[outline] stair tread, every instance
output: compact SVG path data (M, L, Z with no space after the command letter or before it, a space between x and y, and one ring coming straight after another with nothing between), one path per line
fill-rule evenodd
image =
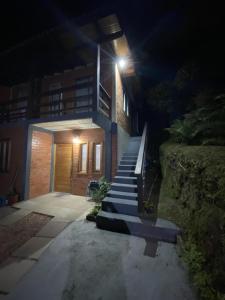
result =
M125 199L117 198L107 197L106 197L101 201L105 202L109 202L121 204L135 206L136 206L137 208L138 204L136 201L132 201Z
M108 193L109 194L121 195L121 196L125 195L123 196L128 196L137 197L137 193L127 192L123 192L119 191L109 190Z
M117 219L131 222L140 223L140 224L142 223L140 218L135 216L128 215L115 213L109 212L101 211L98 213L98 217L99 216L111 219Z
M111 185L111 186L124 187L133 188L137 188L137 184L130 184L118 183L114 183L114 181Z
M165 230L171 233L181 234L181 230L178 228L173 228L160 226L151 221L145 219L139 218L141 217L136 216L121 214L111 212L101 211L103 210L99 211L98 216L107 218L112 219L116 219L125 221L132 222L140 224L151 227L152 228L158 229Z
M124 169L126 170L117 170L120 172L132 172L130 171L134 172L134 170L130 170L132 171L128 170Z
M134 177L130 176L132 177L126 176L116 176L113 178L120 179L127 179L136 180L137 178L138 177Z

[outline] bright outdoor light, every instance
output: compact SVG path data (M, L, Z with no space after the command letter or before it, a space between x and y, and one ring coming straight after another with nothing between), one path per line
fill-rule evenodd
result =
M79 136L74 136L73 140L73 144L79 144L80 143L80 139Z
M118 61L118 65L121 70L125 69L127 65L127 60L124 58L119 58Z

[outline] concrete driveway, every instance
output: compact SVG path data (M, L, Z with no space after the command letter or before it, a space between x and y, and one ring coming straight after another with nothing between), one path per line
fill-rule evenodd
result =
M142 300L191 300L195 299L193 292L189 284L186 272L182 267L176 252L175 245L161 242L156 242L146 241L145 239L127 235L105 231L97 229L94 224L83 220L79 220L74 222L63 231L51 244L34 267L24 277L13 291L3 299L15 300L20 299L26 300L30 299L35 300L45 299L52 300L70 300L74 299L81 300L124 300L128 299L135 300L137 299Z
M1 215L0 224L3 233L8 230L18 231L17 236L22 234L21 238L30 231L32 224L30 220L31 215L41 216L44 215L51 216L50 220L34 234L29 237L22 245L20 244L17 248L9 243L5 247L5 254L10 253L0 266L0 299L6 294L10 293L21 279L39 260L41 256L51 244L58 235L72 222L84 217L93 206L95 203L88 201L87 197L75 196L70 194L60 193L51 193L33 199L20 202L13 206L16 208L9 210L6 206ZM28 222L29 226L25 228L21 222ZM16 249L11 252L10 247Z
M14 207L29 211L31 211L48 215L53 216L57 219L65 221L74 221L86 211L93 206L93 202L87 201L89 198L87 197L74 195L66 193L54 192L28 200L20 202L14 205Z

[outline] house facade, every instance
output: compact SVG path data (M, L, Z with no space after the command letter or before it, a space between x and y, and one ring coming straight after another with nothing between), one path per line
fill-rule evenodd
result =
M0 59L3 63L0 78L0 194L6 196L13 187L19 195L21 200L32 198L54 191L70 193L78 195L86 195L89 182L104 176L110 181L115 174L122 154L126 148L130 137L139 133L139 104L135 102L135 92L138 87L129 46L115 14L106 16L94 17L70 24L69 31L68 26L50 31L17 47L1 55ZM117 60L121 57L126 60L126 68L121 68Z

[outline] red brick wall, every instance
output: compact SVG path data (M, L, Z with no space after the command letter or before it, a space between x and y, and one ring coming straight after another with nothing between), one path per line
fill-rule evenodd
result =
M45 132L38 131L34 130L32 134L31 160L30 167L29 190L29 198L31 198L45 194L50 191L50 184L51 160L52 138L52 134Z
M80 143L88 143L88 165L86 174L81 174L79 171L79 156L80 144L73 144L73 154L72 177L72 194L81 195L86 195L87 185L91 179L98 179L104 175L104 130L99 128L100 129L92 129L76 131L69 131L57 132L54 136L54 140L55 144L59 144L66 143L71 144L73 140L74 135L78 134L80 138ZM94 143L103 143L102 162L102 168L101 172L94 172L93 163L93 149Z
M25 160L24 153L26 142L26 129L22 127L16 126L18 127L8 128L0 128L0 139L10 139L11 141L11 160L10 164L9 171L8 173L0 173L0 194L5 195L9 192L10 183L16 172L18 169L18 173L17 178L15 184L16 191L21 195L23 191L23 172L24 162Z
M130 119L125 113L123 109L123 88L120 74L117 65L115 68L115 72L116 90L116 94L115 92L116 100L116 122L128 133L130 133Z

